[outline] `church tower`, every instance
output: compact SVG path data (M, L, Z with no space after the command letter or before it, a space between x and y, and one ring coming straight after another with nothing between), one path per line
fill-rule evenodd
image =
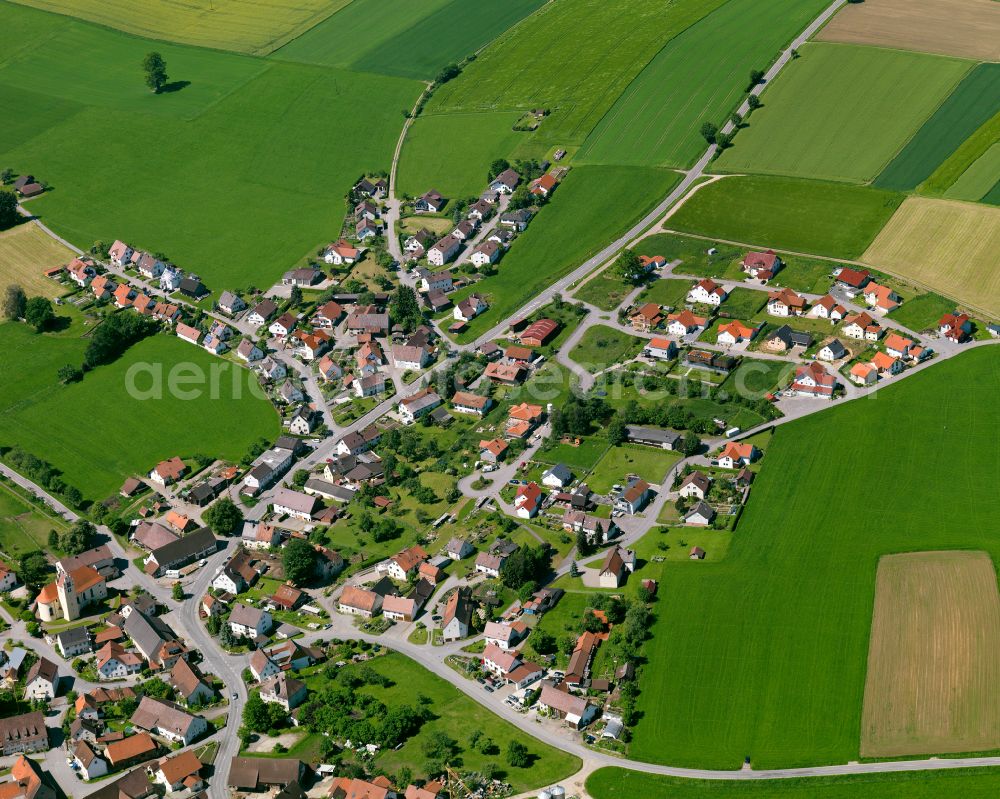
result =
M64 617L70 621L75 620L80 617L80 603L79 598L76 592L73 580L67 572L60 570L57 582L57 590Z

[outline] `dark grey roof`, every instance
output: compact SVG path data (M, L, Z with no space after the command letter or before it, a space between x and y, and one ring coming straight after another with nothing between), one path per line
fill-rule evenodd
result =
M632 440L653 441L667 444L672 447L681 439L681 435L673 430L642 426L630 425L627 428L628 438Z
M123 626L123 630L147 658L155 655L165 643L177 640L177 636L166 623L156 617L151 617L136 610L130 613Z
M160 547L152 552L152 556L156 563L161 566L182 561L189 558L193 558L197 555L216 546L216 539L210 528L203 527L177 540Z
M843 344L839 339L834 338L825 345L826 347L830 349L835 359L838 359L842 357L846 354L846 349Z
M547 473L553 475L564 483L570 481L572 478L572 472L569 467L562 463L558 463L547 470Z
M768 336L768 340L780 339L785 346L789 347L793 346L792 337L793 330L788 325L784 325L771 332Z
M61 632L57 634L57 638L64 649L85 642L90 643L90 633L86 626L78 626Z

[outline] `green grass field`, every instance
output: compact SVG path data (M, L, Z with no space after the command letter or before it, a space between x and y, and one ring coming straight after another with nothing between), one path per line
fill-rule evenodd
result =
M636 474L655 486L661 483L670 467L682 457L679 453L635 445L625 445L610 448L596 465L592 473L585 480L592 490L598 493L609 493L615 484L624 485L626 474Z
M989 150L972 163L968 168L950 188L944 194L945 198L973 201L979 200L988 194L996 183L1000 174L1000 141L992 145Z
M415 662L401 655L390 654L370 661L365 664L391 680L392 684L387 687L369 685L359 689L388 706L407 704L415 707L417 695L428 696L435 718L425 723L417 734L411 737L398 749L381 751L375 761L380 768L396 774L403 765L412 768L415 776L433 777L419 768L428 760L422 753L422 746L434 732L442 732L457 742L461 750L462 770L477 771L488 761L496 762L504 773L502 778L519 791L545 786L568 776L580 768L580 760L520 733L515 726L499 718ZM529 768L513 768L495 756L485 755L469 746L468 742L474 729L482 731L504 752L512 739L524 742L533 758ZM305 680L311 688L322 686L326 678L316 675Z
M720 307L720 311L739 319L748 319L760 311L767 301L767 293L758 290L736 287L729 294Z
M489 310L471 322L468 330L459 337L460 341L472 340L518 308L540 291L599 251L624 232L665 196L680 179L679 173L654 168L593 166L573 168L553 196L513 244L498 266L498 273L455 293L453 303L474 291L485 296L490 304Z
M178 3L167 0L144 0L140 3L123 0L15 0L21 3L45 10L72 16L140 36L209 48L223 49L263 55L272 51L347 4L351 0L297 0L293 2L261 3L250 0L184 0Z
M641 716L630 751L634 758L680 765L736 769L748 754L757 768L839 763L857 758L876 565L880 555L891 552L953 548L982 548L1000 557L995 531L1000 506L995 488L1000 481L1000 453L994 443L1000 408L992 399L1000 388L1000 352L990 347L972 350L875 394L875 399L855 401L777 428L726 559L699 569L665 568L641 686ZM962 480L941 480L937 464L943 451ZM873 485L907 485L906 492L879 491L873 503ZM954 508L964 509L961 524L949 523ZM836 514L824 509L835 500Z
M32 506L7 485L0 485L0 550L9 557L15 557L19 554L37 549L48 550L48 535L50 530L54 529L61 532L66 526L62 519L52 516Z
M422 115L415 120L408 131L401 154L397 176L399 192L418 196L433 187L449 198L462 198L479 195L487 186L488 169L493 160L511 155L522 133L511 130L521 112L434 115Z
M586 331L580 341L568 355L571 359L593 373L607 368L621 362L635 357L643 347L645 340L638 337L629 335L617 329L601 325L595 325Z
M602 768L587 778L587 792L596 799L630 799L637 796L669 797L673 799L946 799L992 799L1000 790L1000 777L994 769L956 769L827 777L762 780L696 780L644 774L617 768Z
M793 369L793 365L786 362L744 358L735 371L731 373L724 384L727 390L743 396L762 396L787 383Z
M692 285L689 280L667 278L654 281L639 296L638 301L645 302L654 302L666 307L676 308L684 304L686 296Z
M824 0L779 0L762 4L753 0L730 0L670 41L625 90L587 138L576 157L582 163L688 166L707 147L698 129L706 119L721 124L742 99L750 69L767 67L785 44L824 8Z
M936 326L936 322L946 313L951 313L956 309L954 301L933 293L928 292L906 301L887 315L889 319L895 321L911 330L918 331Z
M808 44L800 48L801 57L792 63L762 95L763 106L750 117L749 127L738 134L733 145L718 161L720 169L863 182L877 175L936 108L969 69L970 62L945 57L851 45Z
M980 158L1000 139L1000 112L997 112L993 117L982 125L951 154L917 189L920 193L932 196L941 196Z
M460 61L485 45L543 4L545 0L485 0L471 4L465 0L425 0L415 3L404 0L354 0L339 11L281 49L275 56L287 60L348 68L358 71L429 80L446 64Z
M666 7L656 0L634 0L625 15L618 6L598 0L556 0L545 5L512 32L497 38L459 77L440 88L427 106L429 112L509 111L517 109L548 108L552 113L526 141L525 154L541 156L551 147L580 144L613 103L666 42L721 5L725 0L678 0Z
M990 191L985 194L980 200L984 203L1000 206L1000 178Z
M623 279L614 273L613 269L608 268L603 270L589 279L573 292L574 299L588 303L604 311L611 311L618 307L627 295L637 287L633 284Z
M873 182L878 187L896 190L911 190L925 180L965 141L978 129L1000 111L1000 63L979 64L970 72L916 133L901 151ZM992 181L981 194L972 198L957 196L954 199L979 199L992 185Z
M237 460L245 454L250 443L262 436L273 437L279 433L278 417L268 401L251 396L249 381L256 382L249 372L171 336L159 335L139 343L115 363L90 372L81 383L59 386L55 371L66 363L80 364L85 344L76 325L64 334L33 335L25 325L7 323L0 326L0 334L7 372L18 377L0 385L0 445L18 445L60 469L66 482L80 489L87 498L102 499L115 492L126 475L145 472L165 457L201 454ZM178 364L187 364L207 378L213 368L221 369L213 399L210 382L184 384L182 375L177 388L200 390L201 396L190 399L169 391L171 370ZM143 391L153 387L151 375L143 371L143 363L162 374L162 399L129 395L129 384Z
M414 81L257 59L234 54L157 43L173 80L191 84L155 97L144 87L138 66L152 42L6 3L0 7L0 43L11 55L0 67L0 104L18 111L0 134L0 163L44 178L54 189L32 201L32 210L57 232L80 247L89 247L95 239L125 239L140 247L164 252L183 269L195 272L215 291L269 284L338 230L344 213L343 196L362 171L388 168L402 121L401 109L410 107L422 87ZM344 110L364 107L364 136L358 135L358 119Z
M667 222L672 229L767 247L783 248L799 252L843 258L858 258L882 228L902 201L903 195L873 188L769 176L729 177L705 187L693 195Z
M536 459L542 462L551 464L564 463L572 469L584 471L590 471L607 450L609 445L606 437L584 437L578 446L567 444L555 444L551 446L547 446L537 452Z

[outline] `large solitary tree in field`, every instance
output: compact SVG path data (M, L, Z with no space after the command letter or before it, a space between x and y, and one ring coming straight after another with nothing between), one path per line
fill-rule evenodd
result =
M13 192L6 190L0 190L0 231L13 226L17 223L19 216L17 209L17 200L16 196Z
M616 261L613 268L615 274L624 280L631 283L638 283L646 273L637 253L630 249L626 249L621 252Z
M155 93L161 92L168 80L165 61L160 53L154 51L147 54L144 59L142 65L146 85Z
M35 328L36 332L40 332L46 329L55 319L55 314L51 303L48 299L41 297L33 297L26 302L24 314L25 321L30 325Z

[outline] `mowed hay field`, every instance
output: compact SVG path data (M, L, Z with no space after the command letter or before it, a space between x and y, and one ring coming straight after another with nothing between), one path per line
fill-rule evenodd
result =
M765 247L775 247L812 254L854 259L861 255L902 202L903 195L873 188L773 176L732 176L704 186L694 193L665 223L665 228Z
M544 0L421 0L352 0L348 5L284 47L273 55L282 59L420 79L432 79L447 63L460 61L483 46L542 5Z
M427 113L527 110L542 107L552 111L537 131L525 137L525 155L543 156L549 147L581 144L589 132L664 44L721 5L726 0L676 0L666 6L661 0L633 0L624 14L620 5L599 0L553 0L482 51L474 62L467 65L460 76L439 88L427 106Z
M1000 64L982 64L971 70L874 182L878 187L899 190L913 189L926 180L967 140L978 133L979 129L1000 112Z
M731 0L670 41L628 87L588 137L576 156L577 162L646 165L687 166L707 147L698 130L704 120L722 121L741 101L750 69L767 67L769 60L825 7L823 0L780 0L764 3L748 0Z
M878 568L862 723L861 750L862 757L890 757L930 753L985 751L1000 748L1000 619L1000 596L994 564L986 552L906 552L882 557Z
M864 254L863 261L936 291L995 318L1000 316L1000 270L997 266L1000 249L1000 208L954 201L909 196Z
M997 521L1000 516L1000 451L995 442L1000 419L1000 348L987 346L967 351L875 393L874 398L851 401L777 427L765 453L754 489L723 561L664 564L654 624L640 681L639 719L630 748L631 758L680 766L738 769L748 754L757 770L845 762L859 759L861 720L877 566L883 554L938 549L976 549L1000 558ZM941 453L947 453L948 472L961 478L941 479ZM955 508L962 508L962 523L954 523ZM903 492L879 488L905 485Z
M638 797L668 797L672 799L957 799L994 799L1000 792L1000 773L993 767L973 769L944 769L920 771L875 773L844 776L773 779L700 780L648 774L619 768L601 768L590 775L586 782L587 793L594 799L634 799Z
M854 43L949 55L979 60L1000 60L1000 5L994 0L865 0L864 4L847 4L820 32L817 38L824 41Z
M351 0L269 0L263 3L252 0L109 0L14 0L25 5L75 17L141 36L192 45L264 55L306 31L318 22L348 4Z
M54 188L31 202L31 208L49 227L83 249L97 240L125 239L141 248L162 252L185 270L198 273L212 291L271 285L281 274L339 230L346 209L342 198L361 172L388 168L402 122L402 109L411 107L423 86L418 81L267 60L223 52L156 43L20 6L1 4L0 45L11 56L0 64L0 106L16 111L0 133L0 163L20 171L30 171ZM190 83L156 97L144 87L138 64L153 47L164 54L171 80Z
M972 66L970 62L945 57L867 47L823 43L803 45L799 58L792 62L762 94L763 107L753 113L746 129L742 130L718 161L720 169L863 182L875 177L938 106Z
M29 297L38 295L53 298L66 292L60 283L42 275L45 270L66 264L76 255L70 250L46 234L35 224L21 224L0 234L0 296L10 284L20 285Z

